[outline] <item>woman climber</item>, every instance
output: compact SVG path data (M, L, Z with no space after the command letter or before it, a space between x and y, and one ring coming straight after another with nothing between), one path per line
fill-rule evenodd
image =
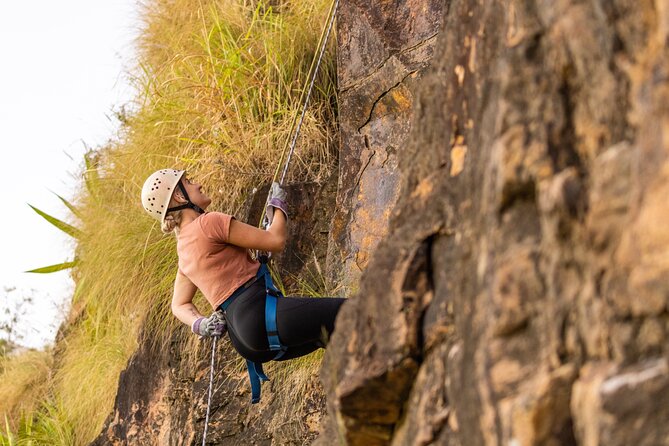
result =
M277 183L273 183L266 212L270 227L265 231L238 221L233 216L218 212L204 212L212 201L202 190L201 185L192 182L182 170L163 169L155 172L144 183L141 197L143 206L148 213L160 222L163 233L176 232L177 240L178 267L171 306L173 314L182 322L189 325L194 333L204 337L220 336L227 330L232 344L239 354L247 360L250 375L254 364L261 378L266 379L259 364L272 360L285 360L299 357L325 346L334 328L336 315L345 298L321 298L281 297L272 284L266 265L266 257L260 255L260 261L252 259L248 249L277 253L283 250L287 236L287 209L284 190ZM201 291L214 310L209 317L203 316L191 301L197 289Z

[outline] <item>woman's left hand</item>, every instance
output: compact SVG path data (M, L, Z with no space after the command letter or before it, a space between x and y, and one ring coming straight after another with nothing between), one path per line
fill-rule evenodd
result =
M227 324L225 318L218 310L208 317L201 317L194 322L191 328L194 333L204 337L214 337L212 336L221 337L227 330Z

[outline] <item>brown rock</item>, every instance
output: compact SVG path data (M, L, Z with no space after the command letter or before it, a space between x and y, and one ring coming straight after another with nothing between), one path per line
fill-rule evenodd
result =
M393 435L391 444L396 446L405 445L416 446L434 444L440 433L446 436L449 430L448 424L451 411L448 404L446 388L446 367L447 345L443 344L426 356L416 376L414 385L405 405L412 408L398 425Z
M342 1L338 18L338 66L341 145L336 209L328 241L328 274L352 296L340 312L321 373L328 397L328 416L317 444L386 445L669 445L669 384L667 332L669 328L669 121L669 8L660 0L537 0L504 2L413 0L372 2ZM182 371L155 376L140 389L131 377L141 361L134 361L121 379L138 392L121 396L100 441L121 442L159 432L161 441L179 445L175 431L196 440L204 412L177 405L175 395L191 404L203 393L203 363L191 376ZM237 386L244 374L234 376L217 395L213 439L218 444L237 444L241 435L251 443L286 443L288 436L278 429L270 439L267 425L274 415L268 398L256 412L246 409L246 394ZM315 385L313 407L322 408ZM164 354L141 349L148 359ZM300 199L306 203L316 193L312 190ZM303 415L312 427L314 411ZM290 248L307 252L309 243ZM305 214L299 226L315 220Z
M669 445L669 425L665 422L669 416L669 368L666 358L648 361L620 370L611 365L588 366L581 372L581 376L574 387L574 395L572 401L572 409L575 415L576 431L579 442L585 446L605 444L614 446L619 445Z
M654 0L487 2L456 0L446 2L430 65L413 83L411 127L403 149L396 152L400 184L387 228L373 255L365 255L359 289L338 322L346 336L335 334L326 357L325 379L332 419L338 421L343 440L355 444L366 430L380 427L370 421L381 400L386 405L385 434L374 437L377 444L450 444L477 445L666 444L666 364L657 359L669 353L666 337L669 291L669 213L669 57L669 8ZM354 155L379 127L386 109L407 117L400 100L387 97L365 93L376 86L393 96L398 77L390 81L384 75L400 67L392 57L378 66L398 24L389 4L366 9L356 1L346 7L360 15L342 27L340 74L346 99L342 101L342 167L339 203L345 207L364 180L358 175L373 158ZM342 255L329 260L347 265L358 247L340 237L374 197L360 197L359 208L336 216L333 244ZM441 369L432 361L445 347L449 352L445 366L447 398L431 407L423 402L436 392L428 377L440 377ZM380 390L379 383L394 373L402 376L395 393L409 396L409 404L401 405ZM433 420L447 407L447 422L436 433ZM357 242L378 231L358 225ZM405 366L414 360L416 376ZM410 8L416 1L393 5ZM368 47L370 55L354 55Z
M328 273L344 290L347 295L357 291L357 283L361 273L368 265L379 240L387 234L387 225L399 192L400 178L397 163L397 154L402 151L408 142L407 137L412 127L414 97L413 92L430 60L441 15L442 3L436 0L405 0L387 3L370 3L358 0L341 2L338 13L338 69L340 112L340 161L339 188L328 253Z
M538 372L523 388L519 395L511 401L506 415L512 419L508 423L511 427L510 438L520 446L531 445L556 445L573 444L574 440L572 432L570 407L571 387L576 375L575 367L571 365L566 365L549 373Z

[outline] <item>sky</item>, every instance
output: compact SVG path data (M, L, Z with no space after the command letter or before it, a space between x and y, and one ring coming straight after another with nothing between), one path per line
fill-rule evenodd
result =
M72 296L73 284L68 271L44 275L23 272L31 269L61 263L73 258L74 242L31 210L28 203L54 216L77 224L55 193L71 201L78 186L85 147L98 147L115 137L119 124L113 117L113 112L133 97L127 74L133 62L134 42L139 28L137 0L92 1L88 0L38 0L28 2L0 1L0 153L2 157L2 193L4 205L0 225L0 324L7 321L7 310L20 316L14 327L20 343L26 347L40 348L52 342ZM24 304L18 312L16 304L30 297L33 304Z

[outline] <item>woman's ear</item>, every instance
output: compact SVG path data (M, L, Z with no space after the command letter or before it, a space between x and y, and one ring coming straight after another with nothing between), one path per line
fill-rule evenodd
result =
M172 200L180 204L183 204L187 202L183 194L180 190L176 190L173 195L172 198Z

